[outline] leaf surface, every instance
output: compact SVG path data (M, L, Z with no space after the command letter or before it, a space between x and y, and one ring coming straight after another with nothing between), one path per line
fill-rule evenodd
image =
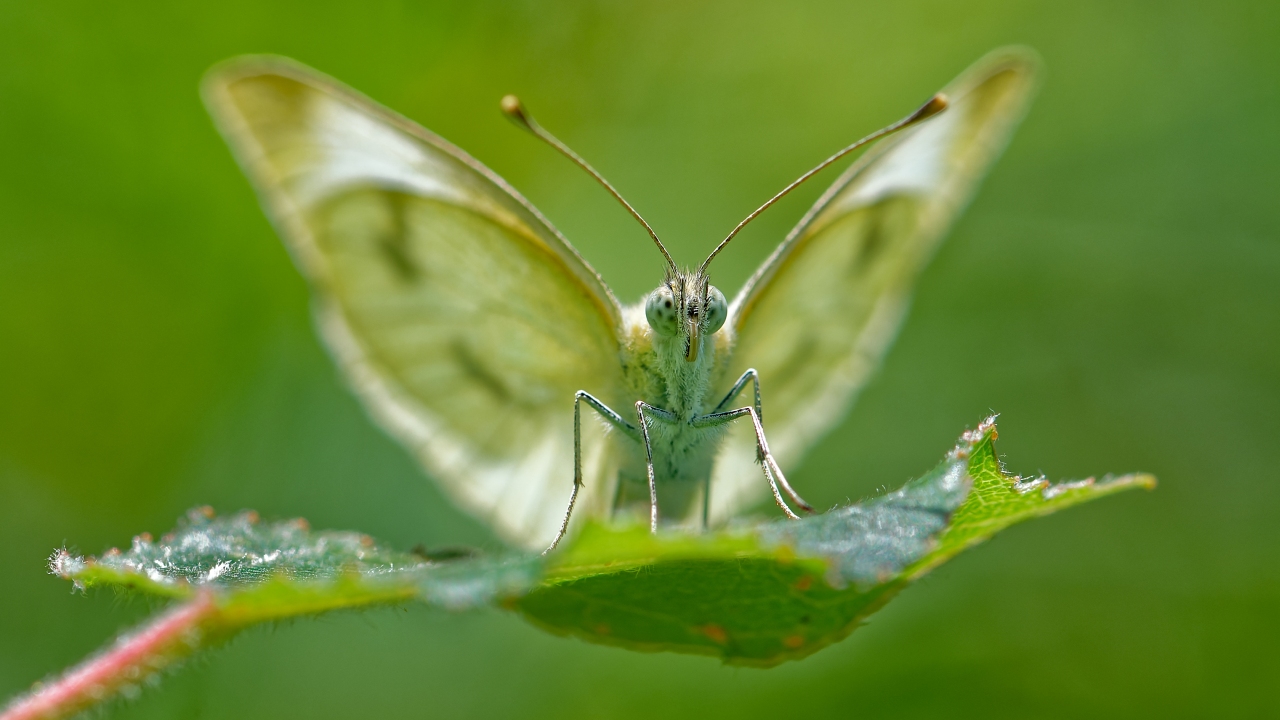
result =
M1136 475L1051 484L1042 478L1027 480L1006 473L996 454L994 417L967 433L936 468L892 493L797 521L780 520L703 537L683 535L651 536L642 529L616 530L592 525L548 567L546 580L513 603L530 620L552 631L630 648L716 655L729 663L764 666L802 657L841 639L909 583L962 550L1015 523L1127 488L1155 486L1151 475Z
M996 427L991 418L964 436L933 470L888 494L797 521L744 523L703 535L680 533L649 534L645 528L589 525L563 549L547 557L519 554L487 558L468 553L418 554L388 550L361 533L311 530L304 521L260 522L252 512L217 518L208 508L192 511L177 529L156 541L142 534L126 552L112 550L95 559L59 551L50 559L51 570L83 587L108 586L175 599L193 598L202 591L213 596L219 636L255 623L346 608L414 601L455 609L498 604L553 632L635 649L709 654L734 664L769 665L805 656L844 637L884 602L927 571L1011 524L1128 488L1154 486L1154 477L1137 475L1051 484L1042 478L1028 480L1006 473L995 451Z

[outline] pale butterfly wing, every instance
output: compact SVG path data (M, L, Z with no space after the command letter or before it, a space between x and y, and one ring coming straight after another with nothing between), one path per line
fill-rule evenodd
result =
M772 449L784 470L841 417L893 338L909 304L911 285L1022 117L1035 85L1036 60L1027 50L1009 49L993 51L944 89L951 103L945 112L876 145L837 180L750 279L731 305L727 326L737 334L734 349L719 384L723 389L749 367L760 371L766 434ZM735 427L717 458L711 493L711 516L715 522L767 496L767 487L759 479L750 435Z
M451 144L330 79L283 58L243 58L218 67L204 81L205 101L313 291L317 322L328 345L372 416L414 452L456 501L482 517L508 540L535 548L547 545L559 526L573 482L573 393L585 387L616 404L622 392L619 346L620 308L605 284L556 230L500 178ZM584 423L586 485L575 518L607 512L613 461L597 423Z

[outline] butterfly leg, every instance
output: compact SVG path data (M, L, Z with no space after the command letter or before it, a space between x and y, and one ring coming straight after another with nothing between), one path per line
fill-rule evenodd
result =
M646 413L656 418L675 423L678 419L673 413L641 401L637 401L635 405L640 422L640 429L646 454L647 477L650 494L651 508L651 533L657 534L658 505L655 474L653 462L648 420Z
M752 382L754 391L754 406L762 424L763 420L761 397L760 393L758 372L753 368L749 368L742 374L719 404L715 408L713 413L721 412L741 393L747 382Z
M543 551L544 555L557 547L566 534L577 497L583 485L581 441L581 423L580 406L584 401L609 423L633 438L637 436L636 428L598 399L586 392L581 390L575 393L574 410L574 485L561 526L555 538L548 548Z
M753 368L749 368L742 375L715 409L712 414L721 412L727 406L740 394L748 381L752 382L754 393L754 408L756 417L762 427L763 421L762 405L758 372ZM800 508L809 513L814 513L815 509L797 493L779 471L777 476L782 489ZM709 493L704 498L704 503L709 501ZM763 464L764 458L759 458Z
M786 503L779 488L779 484L790 489L781 470L769 450L761 422L755 407L745 407L727 411L713 413L695 418L691 423L696 427L712 427L728 423L737 418L750 415L756 436L758 454L764 474L770 485L776 503L790 519L800 519Z

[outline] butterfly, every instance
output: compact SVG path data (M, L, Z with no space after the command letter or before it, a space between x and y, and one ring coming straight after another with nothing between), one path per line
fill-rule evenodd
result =
M593 168L535 122L515 97L503 98L503 111L591 173L646 227L667 265L657 288L634 305L622 306L603 280L544 216L498 175L449 142L338 82L287 58L258 56L231 59L208 72L202 90L206 105L311 289L316 325L346 378L375 420L408 448L455 501L488 522L505 540L532 548L551 548L588 518L629 518L678 527L715 526L771 494L784 513L810 509L782 472L842 416L886 349L906 313L914 280L1025 112L1035 85L1037 61L1027 50L1009 48L986 55L908 118L835 154L745 219L697 268L680 268L648 224ZM730 301L711 282L711 262L739 229L790 189L855 148L884 136L839 177Z

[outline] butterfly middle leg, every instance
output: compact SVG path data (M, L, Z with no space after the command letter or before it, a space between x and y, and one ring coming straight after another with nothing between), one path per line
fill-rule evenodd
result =
M758 458L761 464L765 477L769 483L776 503L786 516L792 519L800 519L787 504L782 495L781 486L805 509L812 512L811 506L801 500L790 486L769 449L760 418L755 407L743 407L732 410L712 413L694 418L692 424L696 427L713 427L725 424L743 416L749 416L752 421L756 439Z
M555 538L548 548L543 551L544 555L557 547L566 534L576 500L583 485L581 439L581 404L585 402L608 422L629 436L638 440L640 435L635 427L601 401L585 391L580 390L575 393L574 408L574 481L573 488L561 526Z
M650 494L650 509L651 533L657 533L658 513L658 500L651 441L650 442L648 419L645 414L672 423L680 421L674 413L642 401L636 401L635 406L640 422L640 428L646 455L646 463L648 486Z
M740 377L712 413L704 417L708 418L723 414L725 409L742 391L749 380L753 384L754 398L753 408L757 422L758 449L760 453L759 459L763 464L768 450L763 433L763 414L759 376L755 368L749 368ZM814 508L800 496L789 484L778 468L777 470L778 484L800 508L809 513L815 512ZM709 502L709 492L704 498L704 503ZM704 507L704 516L708 513Z

